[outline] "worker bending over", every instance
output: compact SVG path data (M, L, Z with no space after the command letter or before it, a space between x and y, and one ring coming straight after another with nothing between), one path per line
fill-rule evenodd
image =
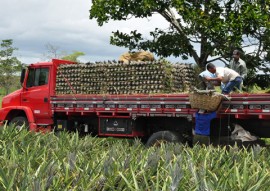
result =
M224 87L222 89L222 93L225 94L229 94L233 89L235 87L240 90L240 86L242 82L242 78L240 75L240 74L233 70L228 68L218 67L211 63L210 62L207 66L207 70L213 74L217 75L215 76L217 77L206 77L204 78L208 81L219 81L223 83L224 85Z

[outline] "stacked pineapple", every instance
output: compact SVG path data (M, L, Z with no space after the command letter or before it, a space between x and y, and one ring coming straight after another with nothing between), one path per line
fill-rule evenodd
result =
M175 63L173 67L172 72L173 84L172 88L173 92L186 92L191 90L191 88L195 86L195 73L194 69L191 64L185 64Z
M102 64L96 63L98 64L83 64L79 65L81 69L80 73L81 73L80 85L81 89L81 94L105 94L106 92L106 87L105 89L107 74L107 66L106 64Z
M58 68L56 82L56 93L59 94L77 94L81 93L81 86L80 82L81 76L81 67L77 64L68 64L66 65L62 65Z
M109 64L107 72L107 92L110 94L136 94L145 93L143 94L160 93L166 91L166 85L164 80L165 78L164 65L160 62L132 62L128 63L120 63L122 64L117 63Z
M132 62L126 63L108 62L104 62L80 64L67 64L60 65L57 72L56 89L56 94L150 94L161 93L182 92L187 90L192 85L193 79L190 75L193 75L191 65L179 64L174 65L159 61L155 61L153 62Z

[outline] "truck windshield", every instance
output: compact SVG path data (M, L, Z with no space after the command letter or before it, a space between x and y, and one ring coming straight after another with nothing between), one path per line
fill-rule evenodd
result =
M49 68L32 68L30 69L29 70L28 77L26 87L28 87L39 86L48 84L48 80Z

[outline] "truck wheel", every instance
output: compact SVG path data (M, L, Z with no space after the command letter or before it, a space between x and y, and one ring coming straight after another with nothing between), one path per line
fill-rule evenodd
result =
M168 131L160 131L151 135L146 144L147 147L154 146L159 146L163 143L181 143L183 141L179 135L174 132Z
M19 130L22 130L23 128L28 130L29 128L29 124L27 118L23 117L17 117L13 118L10 122L10 125L13 126Z

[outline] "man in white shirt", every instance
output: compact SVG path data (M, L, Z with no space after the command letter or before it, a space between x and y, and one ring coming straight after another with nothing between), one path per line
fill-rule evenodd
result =
M242 82L242 78L240 75L240 74L233 70L228 68L217 67L216 68L214 64L210 63L207 66L207 70L213 74L216 74L217 77L213 78L214 77L206 77L205 79L208 81L218 81L222 82L225 86L223 87L222 92L224 94L229 94L233 89L235 87L239 89Z

